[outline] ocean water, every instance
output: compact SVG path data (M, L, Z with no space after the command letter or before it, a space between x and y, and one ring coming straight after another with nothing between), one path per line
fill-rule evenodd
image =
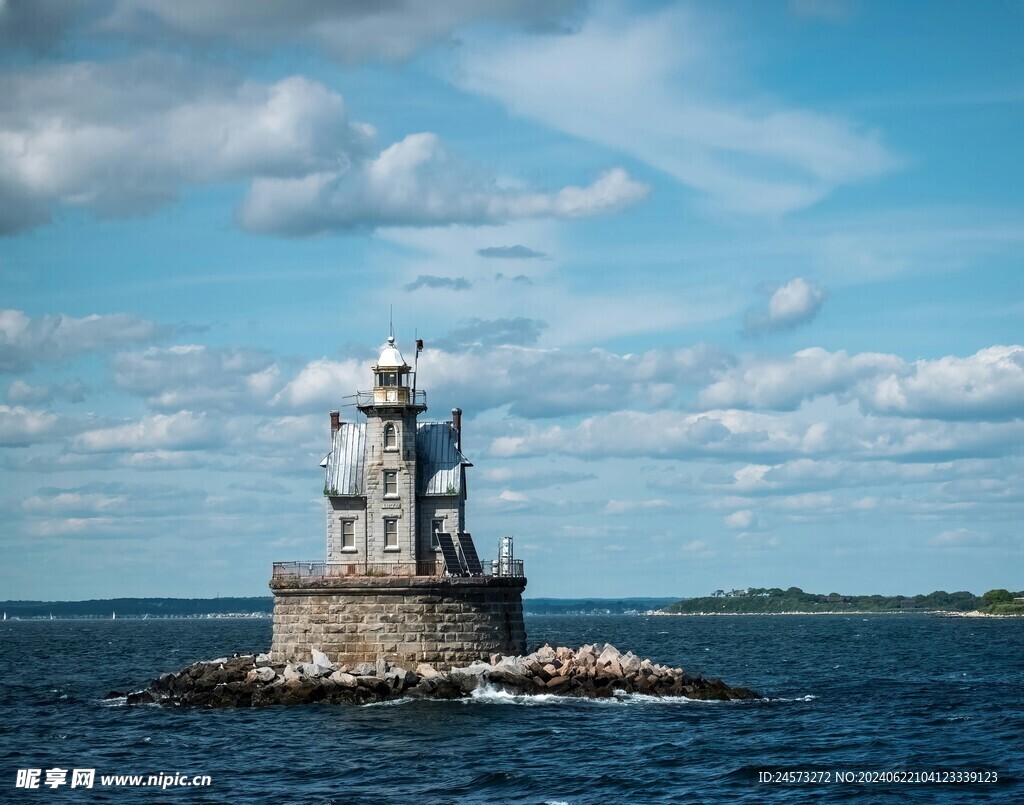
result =
M0 625L0 801L53 801L360 803L502 802L521 803L856 801L1024 802L1024 620L953 619L908 615L759 617L527 616L530 646L608 642L658 661L754 688L767 697L758 702L708 703L638 697L599 701L512 697L493 692L460 702L413 701L356 708L324 705L244 710L191 711L117 705L102 700L109 690L140 689L154 676L200 659L266 650L271 636L268 620L7 621ZM837 782L836 772L985 771L998 773L996 785ZM95 768L94 788L17 789L17 769ZM101 787L101 774L210 775L210 787ZM830 782L791 784L759 782L759 772L831 772Z

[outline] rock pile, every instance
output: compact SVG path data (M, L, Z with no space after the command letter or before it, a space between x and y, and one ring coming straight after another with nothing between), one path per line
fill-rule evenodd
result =
M586 645L578 649L544 646L529 655L517 657L492 655L489 661L443 672L423 663L413 670L392 666L384 659L351 667L334 665L325 654L313 648L311 661L274 666L268 654L240 656L196 663L179 672L161 675L145 690L127 695L127 704L156 703L169 706L220 707L320 702L362 704L412 697L443 699L464 698L483 685L515 694L552 694L585 698L612 697L618 692L708 700L759 699L759 695L743 687L730 687L718 680L687 674L680 668L670 668L638 657L631 652L622 653L610 644ZM107 698L124 696L114 691Z

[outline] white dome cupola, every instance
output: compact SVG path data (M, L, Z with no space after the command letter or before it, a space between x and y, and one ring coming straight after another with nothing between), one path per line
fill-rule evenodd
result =
M412 406L425 409L424 393L415 391L415 374L412 368L405 360L396 344L395 335L390 335L382 349L377 362L371 367L374 375L371 407L390 406ZM367 404L361 398L360 402L361 408Z

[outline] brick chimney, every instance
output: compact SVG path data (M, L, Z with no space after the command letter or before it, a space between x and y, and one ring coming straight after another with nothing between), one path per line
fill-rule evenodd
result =
M462 417L462 410L459 408L452 408L452 422L456 435L456 448L461 451Z
M336 410L330 412L330 425L332 437L340 428L340 412Z

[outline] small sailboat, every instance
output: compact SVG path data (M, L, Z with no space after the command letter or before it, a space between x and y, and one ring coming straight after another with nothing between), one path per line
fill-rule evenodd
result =
M115 611L113 612L112 613L112 620L116 620L116 611Z

